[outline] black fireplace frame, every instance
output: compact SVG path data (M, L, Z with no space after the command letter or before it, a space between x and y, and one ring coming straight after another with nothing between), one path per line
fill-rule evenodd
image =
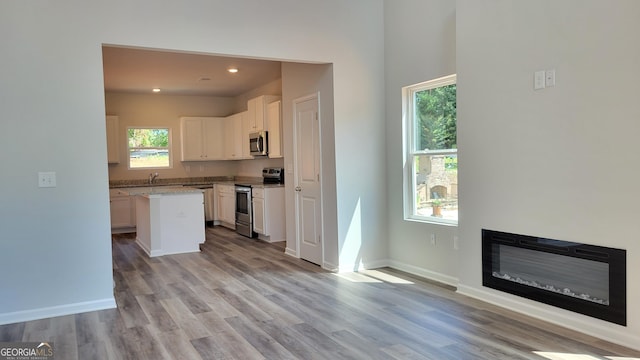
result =
M536 301L579 313L624 326L627 326L626 305L626 250L543 238L482 229L482 268L483 286L502 291ZM609 304L607 305L557 293L493 276L493 264L500 259L493 259L494 254L492 250L494 244L510 246L607 263L609 267Z

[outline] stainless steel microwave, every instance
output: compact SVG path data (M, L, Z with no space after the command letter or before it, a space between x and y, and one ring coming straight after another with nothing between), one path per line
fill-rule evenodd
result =
M249 137L250 145L250 154L253 156L268 156L268 135L267 131L260 131L258 132L250 133Z

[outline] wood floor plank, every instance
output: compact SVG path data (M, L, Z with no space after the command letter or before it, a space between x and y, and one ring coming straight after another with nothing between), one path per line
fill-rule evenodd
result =
M199 319L207 328L212 335L211 337L214 341L225 349L228 354L237 359L260 359L264 358L260 352L254 347L242 336L232 328L226 320L217 316L212 312L199 314L197 316Z
M240 316L226 319L230 326L251 344L259 352L267 359L298 359L295 355L290 352L279 343L262 330L255 324Z
M207 329L200 321L198 317L178 298L173 298L169 299L164 299L160 300L166 310L173 320L185 333L189 339L195 339L210 336L211 334Z
M149 321L139 304L134 294L127 291L114 292L119 312L126 327L129 328L136 326L140 326L149 324Z
M182 301L190 310L194 314L211 311L212 309L193 292L189 287L182 283L175 283L169 285L169 287L176 297Z
M163 345L168 358L175 359L196 360L202 358L193 346L189 337L182 329L179 329L163 332L153 328L148 328L154 338Z
M171 331L179 328L167 311L165 309L159 299L152 294L150 295L139 295L135 297L149 320L151 326L161 331Z
M264 332L268 334L276 341L285 348L292 354L298 358L313 360L335 359L329 353L321 351L315 347L309 345L309 342L306 342L303 336L293 328L286 325L275 320L256 323Z
M341 330L330 333L330 336L338 343L347 348L351 349L352 352L359 354L368 359L375 360L390 360L394 358L381 350L377 344L371 343L347 330Z
M463 360L470 359L549 360L536 351L555 351L586 359L640 359L639 352L458 294L454 288L394 269L384 268L345 275L329 273L310 263L284 255L284 246L246 238L226 228L209 227L200 253L173 255L149 258L135 242L135 233L112 236L114 292L118 308L0 326L0 341L53 341L59 359L318 359L369 359L378 360L409 359Z

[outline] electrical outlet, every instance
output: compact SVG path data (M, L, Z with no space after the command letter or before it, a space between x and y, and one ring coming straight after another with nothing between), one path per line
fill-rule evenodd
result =
M56 181L56 173L54 172L39 172L38 175L38 187L44 188L47 187L55 187L57 186Z
M457 235L454 235L453 238L453 249L455 250L459 250L459 239Z
M434 234L430 234L430 245L435 246L436 244L436 235Z

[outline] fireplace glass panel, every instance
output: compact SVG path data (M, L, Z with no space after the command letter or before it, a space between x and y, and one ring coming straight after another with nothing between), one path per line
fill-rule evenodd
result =
M502 279L548 291L578 298L603 305L609 305L609 264L597 261L572 257L534 250L499 244L492 244L493 259L498 259L492 265L492 275L497 278Z

